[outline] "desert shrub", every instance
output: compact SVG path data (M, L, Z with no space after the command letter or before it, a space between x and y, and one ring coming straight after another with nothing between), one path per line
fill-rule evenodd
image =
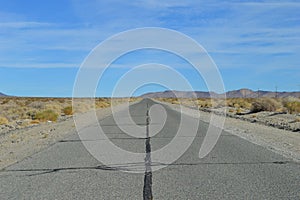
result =
M227 106L237 108L241 108L245 109L250 110L252 105L253 99L247 98L231 98L226 100L227 104Z
M7 99L4 99L1 104L3 105L9 102L11 100Z
M96 108L105 108L110 106L110 102L100 101L98 101L94 104L96 104Z
M48 103L47 101L47 105L46 103L44 109L47 110L51 110L57 113L60 113L62 109L62 107L59 103L51 101Z
M238 103L234 103L233 107L236 108L240 108L241 107Z
M41 122L38 120L34 120L30 121L30 124L39 124Z
M282 108L282 104L274 99L268 98L260 98L262 99L257 99L252 103L251 112L253 112L268 111L272 112L276 111Z
M28 99L26 99L25 104L24 102L25 106L29 106L30 103L32 103L32 100Z
M43 102L39 101L34 101L30 103L29 102L28 106L36 109L42 109L46 106L45 105Z
M207 101L205 102L200 106L207 108L209 108L213 107L213 103L209 101Z
M300 102L296 101L291 101L293 102L285 102L284 105L287 109L289 113L300 113Z
M236 113L237 114L241 114L242 112L241 108L239 108L241 107L237 108Z
M26 112L27 117L31 119L35 119L35 118L37 111L35 110L30 110Z
M47 110L40 112L36 113L35 119L42 121L57 121L58 115L57 113L52 110Z
M175 99L171 101L171 104L180 104L180 100L179 102L176 98L176 101Z
M81 113L93 110L95 109L95 102L92 101L94 100L86 99L80 99L82 100L77 100L74 102L73 103L73 113Z
M213 99L214 105L214 107L219 108L225 107L226 105L226 100L224 99L215 99L214 101Z
M253 99L242 99L239 104L240 104L241 108L247 109L250 110L252 105Z
M23 119L28 119L28 115L25 113L27 113L27 109L26 107L16 106L11 106L5 113L7 118L12 119L10 120Z
M62 104L65 103L66 99L62 98L60 98L59 97L58 102Z
M0 125L4 125L9 123L7 122L9 122L7 118L5 117L0 116Z
M230 113L232 113L236 110L232 109L229 109L228 112Z
M130 98L129 101L129 102L133 102L141 100L141 98L140 98L132 97L134 98Z
M64 108L63 108L62 112L66 115L72 115L73 114L73 110L72 106L68 106Z
M197 102L199 107L204 108L210 108L214 106L215 104L213 100L211 99L198 99L198 101Z
M15 101L17 105L22 107L26 106L26 101L18 99Z

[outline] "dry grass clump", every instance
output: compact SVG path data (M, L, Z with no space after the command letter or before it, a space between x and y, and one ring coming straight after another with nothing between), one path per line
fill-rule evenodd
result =
M300 117L297 117L294 122L300 122Z
M46 103L43 110L52 110L57 113L61 113L62 110L64 105L59 104L59 102L55 102L51 101L48 103Z
M72 115L73 114L73 110L72 106L68 106L64 108L63 108L62 112L66 115Z
M209 99L199 98L198 100L197 98L197 103L200 108L212 108L214 104L214 103L213 99Z
M272 112L277 111L281 109L282 109L282 103L279 101L275 99L269 98L263 98L259 99L254 99L256 100L252 103L251 112L256 113L254 112L268 111Z
M300 102L296 101L291 101L293 102L285 102L284 105L287 109L289 113L293 114L294 113L300 113Z
M230 113L234 113L235 111L235 109L232 109L232 108L227 111Z
M73 103L73 112L76 113L82 113L96 109L95 108L95 103L93 99L85 99L81 98L83 99L75 99Z
M30 124L39 124L41 122L38 120L34 120L30 121Z
M100 108L105 108L110 106L111 104L111 102L109 100L105 99L97 99L95 102L95 106L97 109Z
M229 98L231 99L226 99L227 105L227 106L237 108L241 108L249 110L251 109L253 101L254 101L254 99L248 98Z
M131 97L130 99L129 97L129 102L133 102L140 101L143 99L140 97Z
M57 121L59 114L52 110L44 110L46 111L39 112L36 114L35 119L39 120L40 121Z
M26 102L29 104L27 106L35 109L44 109L45 107L45 103L41 101L34 101L30 103L28 102L30 101Z
M9 123L8 119L5 117L0 116L0 125L5 125Z
M2 101L1 104L3 105L9 102L10 100L10 99L2 97Z
M236 114L241 114L242 113L242 109L239 107L238 109L237 107Z

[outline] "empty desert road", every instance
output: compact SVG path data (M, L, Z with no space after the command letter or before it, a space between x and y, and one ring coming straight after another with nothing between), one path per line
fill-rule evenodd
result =
M108 138L116 145L125 150L145 154L145 163L116 163L109 166L105 166L88 153L75 131L72 136L58 142L44 150L20 162L0 171L0 199L109 199L124 199L128 200L135 199L190 199L300 199L300 164L231 134L223 132L212 152L203 159L198 159L199 150L208 127L208 123L200 122L196 138L186 152L174 163L160 170L152 171L151 152L158 150L169 143L177 132L181 114L162 104L166 108L167 119L163 128L159 133L152 137L145 136L140 138L135 138L124 133L116 124L112 116L107 117L99 121ZM149 99L145 99L129 107L133 119L137 124L146 129L149 122L147 117L149 108L156 103ZM145 173L124 173L121 169L145 166ZM187 131L186 136L190 136Z

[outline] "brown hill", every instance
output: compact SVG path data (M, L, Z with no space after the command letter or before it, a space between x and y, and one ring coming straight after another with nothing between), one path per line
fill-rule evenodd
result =
M162 92L154 92L148 93L141 95L141 97L146 98L176 98L174 97L181 98L211 98L209 97L215 98L219 98L224 97L225 94L227 99L228 98L247 98L268 97L276 97L280 98L291 97L300 97L300 92L282 92L266 91L258 90L260 91L255 91L248 89L243 88L243 89L236 90L225 92L227 93L219 94L214 92L196 91L195 92L189 91L173 91L169 90Z
M9 95L6 95L0 92L0 97L4 97Z

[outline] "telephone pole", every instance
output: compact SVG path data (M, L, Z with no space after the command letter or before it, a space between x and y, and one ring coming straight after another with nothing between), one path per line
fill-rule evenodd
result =
M276 84L275 89L275 98L279 97L278 96L277 90L278 88Z

